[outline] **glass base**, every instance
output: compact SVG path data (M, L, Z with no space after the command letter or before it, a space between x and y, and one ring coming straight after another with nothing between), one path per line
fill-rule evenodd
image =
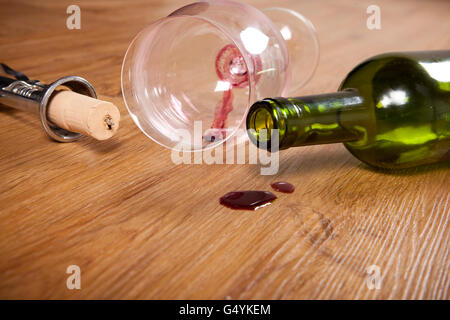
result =
M301 88L310 80L314 73L318 64L319 58L319 44L315 29L312 23L306 18L298 12L284 8L273 7L262 10L265 15L271 20L278 29L286 42L288 48L291 71L290 87L288 95L293 96L298 95Z

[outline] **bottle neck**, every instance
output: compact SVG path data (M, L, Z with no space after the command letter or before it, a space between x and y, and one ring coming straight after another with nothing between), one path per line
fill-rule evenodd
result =
M250 109L247 118L247 129L250 129L249 137L257 146L266 145L269 150L272 143L270 129L278 129L279 141L279 149L286 149L290 147L321 144L355 141L359 139L358 131L352 130L352 124L362 122L367 113L363 98L358 91L353 89L333 93L300 97L267 99L256 102ZM260 134L262 129L270 131L265 135Z

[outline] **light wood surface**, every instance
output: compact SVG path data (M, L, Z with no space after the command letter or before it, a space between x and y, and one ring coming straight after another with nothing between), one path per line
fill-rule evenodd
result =
M122 113L121 128L111 140L101 141L85 138L76 143L60 144L48 140L35 116L0 106L0 298L199 298L372 299L449 298L449 203L450 177L448 165L442 164L396 173L374 171L353 158L341 144L292 149L281 153L279 173L275 176L261 176L257 165L174 165L169 151L154 143L138 130L127 113L121 97L120 76L122 58L131 38L148 23L180 7L186 1L78 1L82 16L81 30L67 30L65 9L74 1L1 1L0 60L36 79L48 82L72 74L82 76L92 82L101 98L117 105ZM334 1L247 1L259 8L277 5L297 10L310 18L317 28L321 46L320 64L312 81L298 93L309 94L335 90L348 71L359 61L380 52L450 48L450 1ZM293 194L281 194L274 204L255 212L233 211L218 205L219 197L233 190L270 190L270 182L284 179L297 187ZM366 27L366 8L375 2L381 7L382 30L369 31ZM66 267L77 264L81 269L81 290L67 290ZM372 265L380 266L382 282L380 290L368 290L366 268Z

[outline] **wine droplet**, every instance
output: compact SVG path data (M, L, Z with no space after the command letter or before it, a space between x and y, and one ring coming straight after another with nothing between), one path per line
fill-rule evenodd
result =
M294 192L295 188L293 185L287 182L283 182L279 181L281 182L275 182L271 184L271 186L274 190L285 193L290 193Z
M273 193L266 191L234 191L226 194L220 198L220 204L233 209L250 210L256 210L264 206L270 205L277 197Z

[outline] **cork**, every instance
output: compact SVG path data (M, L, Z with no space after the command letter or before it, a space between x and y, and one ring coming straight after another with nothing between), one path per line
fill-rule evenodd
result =
M90 136L98 140L105 140L110 138L115 134L119 127L120 115L118 108L114 104L87 96L72 91L64 90L62 91L56 91L49 103L47 109L47 116L50 121L61 128L88 136Z

